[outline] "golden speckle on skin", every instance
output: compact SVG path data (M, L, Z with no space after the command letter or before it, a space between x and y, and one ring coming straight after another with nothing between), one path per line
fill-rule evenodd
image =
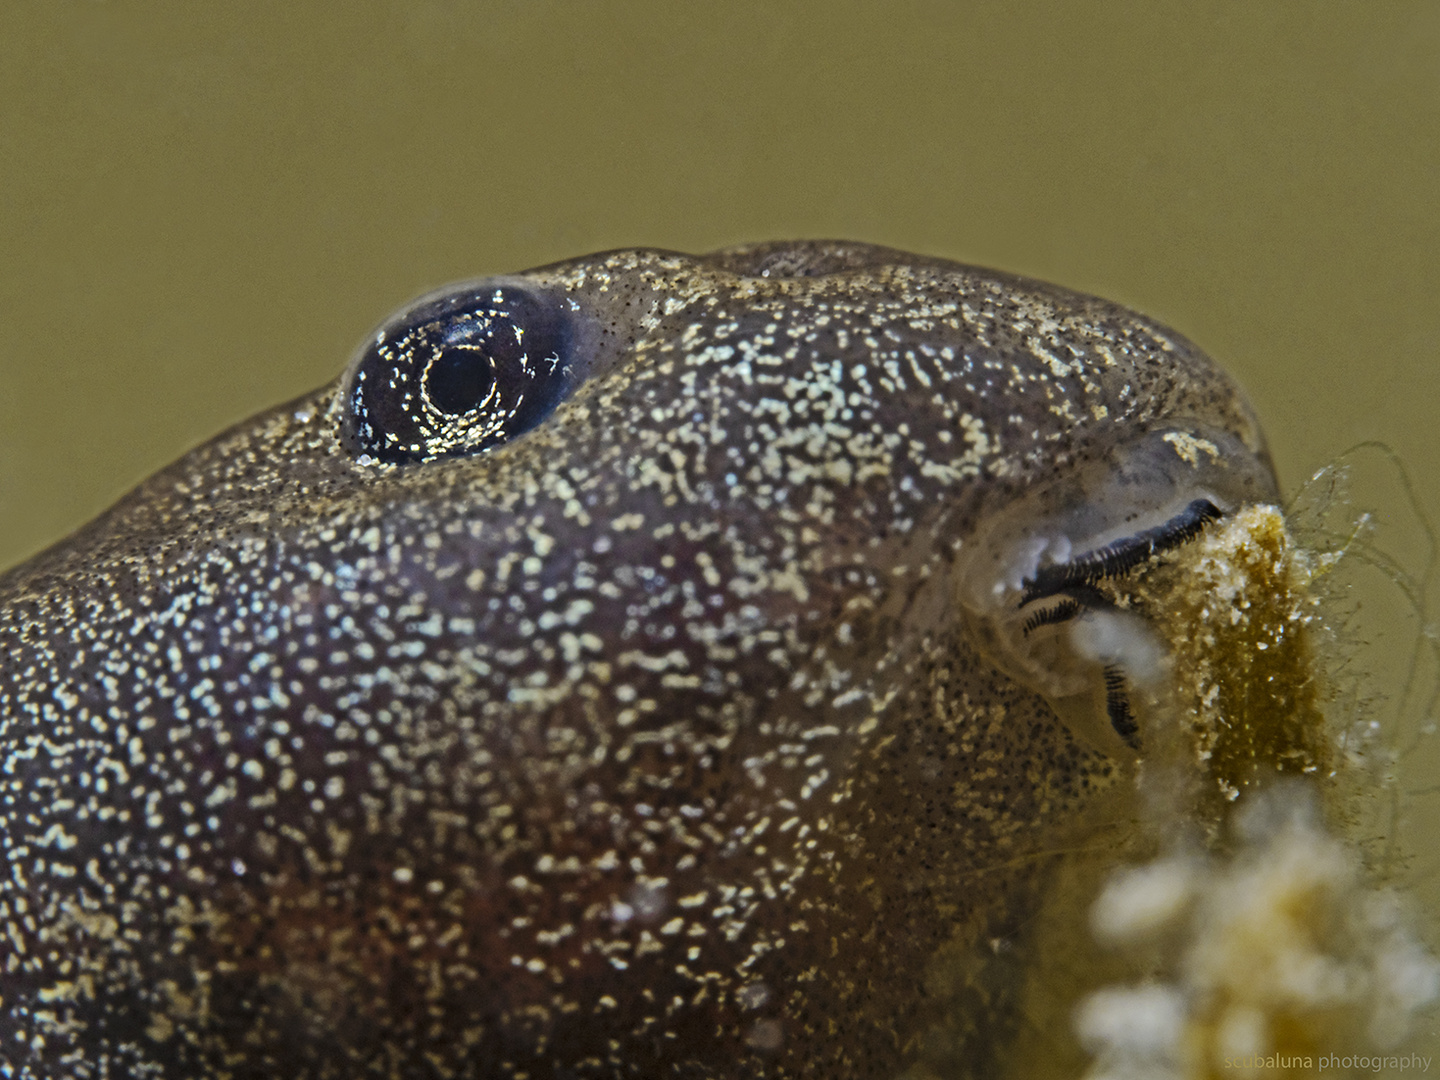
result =
M911 1067L985 1077L1016 1025L1016 965L1057 849L1132 758L1058 715L1056 705L983 627L1008 619L985 600L1026 521L1070 521L1097 505L1085 494L1161 431L1218 448L1214 476L1245 476L1249 502L1274 498L1257 421L1232 383L1183 337L1115 305L1036 282L858 244L769 244L696 257L647 250L606 253L497 280L494 289L559 300L575 383L536 427L471 455L444 425L396 444L411 460L396 462L347 441L348 377L235 427L150 479L94 523L0 579L0 924L0 1071L12 1078L311 1078L892 1077ZM1166 514L1147 478L1102 505L1097 530Z

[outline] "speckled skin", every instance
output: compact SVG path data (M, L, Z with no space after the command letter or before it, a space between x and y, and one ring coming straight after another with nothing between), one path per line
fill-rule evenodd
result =
M917 1060L981 1076L1008 1034L1025 921L1045 880L1044 852L1116 764L1060 723L1044 700L981 658L954 599L956 555L989 513L1140 431L1188 417L1233 434L1263 459L1260 431L1235 387L1185 339L1117 306L1034 282L857 244L766 245L698 258L650 250L601 254L507 279L563 290L573 299L589 375L539 428L476 456L399 466L359 460L339 435L345 400L337 383L239 425L150 479L90 526L0 578L0 827L8 864L0 885L0 1076L29 1078L615 1077L892 1077Z

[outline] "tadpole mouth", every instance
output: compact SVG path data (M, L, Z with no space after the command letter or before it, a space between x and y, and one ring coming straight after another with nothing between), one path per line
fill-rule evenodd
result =
M1050 700L1055 712L1096 748L1118 755L1143 751L1144 738L1134 699L1138 690L1153 698L1167 679L1168 652L1145 611L1131 603L1126 582L1246 505L1275 500L1275 481L1268 463L1231 434L1197 425L1157 429L1127 441L1035 488L991 516L961 555L960 601L979 647L1003 672Z

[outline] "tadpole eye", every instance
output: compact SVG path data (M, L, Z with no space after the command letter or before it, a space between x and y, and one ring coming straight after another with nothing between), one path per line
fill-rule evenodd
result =
M564 393L570 336L566 313L557 298L516 284L470 286L423 300L385 323L354 363L347 383L344 435L353 453L386 462L414 462L481 452L536 426L554 407Z

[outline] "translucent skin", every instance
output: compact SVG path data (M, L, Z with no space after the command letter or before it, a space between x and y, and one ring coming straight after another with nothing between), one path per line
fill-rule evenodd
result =
M503 279L567 301L574 385L538 427L476 455L390 465L369 460L347 440L345 379L239 425L157 474L80 532L0 578L0 822L9 870L0 885L0 1057L13 1077L532 1077L889 1077L916 1063L982 1077L1011 1030L1026 921L1046 884L1046 858L1119 760L1077 736L1038 692L988 658L957 595L964 546L998 513L1113 458L1117 446L1169 426L1193 424L1231 436L1261 499L1274 493L1259 427L1234 384L1184 338L1113 304L1013 277L852 243L771 244L696 257L653 251L605 253Z

